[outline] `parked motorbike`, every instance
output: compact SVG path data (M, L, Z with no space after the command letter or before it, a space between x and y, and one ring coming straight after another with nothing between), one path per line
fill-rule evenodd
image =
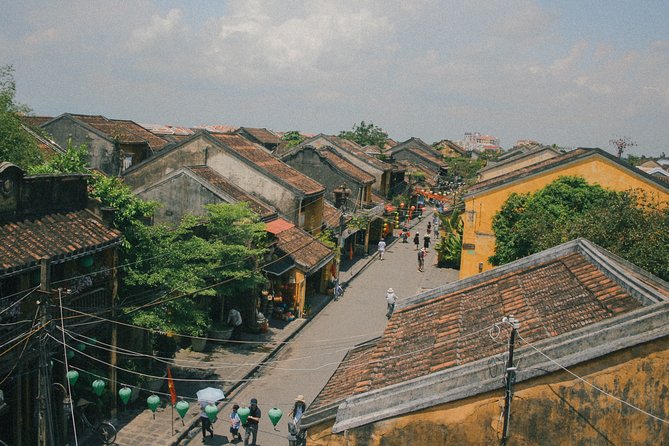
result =
M307 433L306 429L302 430L300 422L293 419L288 422L288 436L289 446L306 446L306 437Z

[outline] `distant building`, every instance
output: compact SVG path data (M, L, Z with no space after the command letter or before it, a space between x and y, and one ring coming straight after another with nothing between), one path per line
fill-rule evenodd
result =
M462 141L458 142L458 145L464 148L468 152L479 151L477 152L496 151L501 150L500 142L499 138L489 135L485 135L478 132L466 132Z

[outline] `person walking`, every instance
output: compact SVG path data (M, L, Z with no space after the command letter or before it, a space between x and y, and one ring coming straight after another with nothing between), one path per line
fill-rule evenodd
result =
M241 441L243 437L239 433L239 429L241 425L241 420L237 412L239 405L233 404L232 411L230 415L230 425L231 423L230 431L231 435L232 433L233 440Z
M417 258L418 260L418 271L423 273L424 269L425 252L425 248L421 248L418 252Z
M413 241L415 245L416 248L414 249L418 250L419 248L420 243L420 239L419 232L417 231L414 236Z
M211 421L206 413L205 408L209 403L205 401L201 401L200 404L201 411L200 416L202 435L202 442L205 442L207 432L211 433L210 434L210 438L214 436L213 427Z
M396 301L396 296L394 292L393 288L389 288L386 293L387 309L386 317L389 319L394 311L394 309Z
M386 248L386 243L384 239L381 239L378 243L378 247L377 249L379 254L379 258L380 260L384 260L384 256Z
M247 422L245 428L244 442L244 446L256 446L256 442L258 429L259 421L261 417L261 411L257 404L257 398L252 398L250 402L250 412L247 418Z
M232 326L233 328L231 339L234 341L241 341L242 318L240 312L236 308L232 308L229 313L227 320L227 324Z
M428 234L427 233L423 238L423 247L427 253L428 250L429 252L430 241L431 241L429 232Z
M288 435L289 442L289 446L302 446L306 444L306 430L303 430L301 426L301 419L306 409L306 405L303 395L297 395L293 408L289 414L290 420L288 424L289 436Z

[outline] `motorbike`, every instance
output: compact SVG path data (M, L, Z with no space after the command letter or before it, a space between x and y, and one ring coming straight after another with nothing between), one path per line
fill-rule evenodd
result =
M306 446L306 437L307 433L306 429L302 430L300 422L294 420L288 421L288 436L289 446Z

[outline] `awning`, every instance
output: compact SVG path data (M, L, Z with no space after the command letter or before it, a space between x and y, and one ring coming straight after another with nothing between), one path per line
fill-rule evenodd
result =
M290 258L286 256L278 260L272 262L263 268L265 272L277 276L281 275L295 267L294 261Z

